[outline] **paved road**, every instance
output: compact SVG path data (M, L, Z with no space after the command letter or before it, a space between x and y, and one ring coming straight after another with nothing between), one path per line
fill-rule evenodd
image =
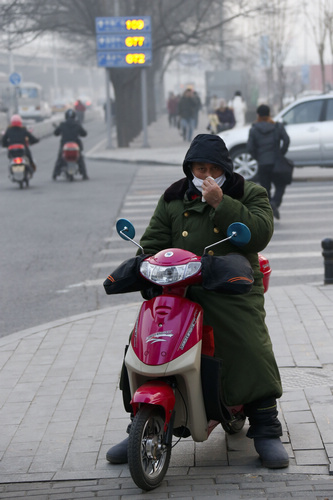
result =
M1 316L0 321L0 336L27 328L52 320L97 309L109 305L106 301L100 303L94 288L88 290L84 287L78 287L66 294L70 285L86 279L98 277L98 270L91 267L92 263L99 260L99 251L103 248L104 238L110 236L111 229L136 170L135 165L126 165L126 175L124 175L124 165L102 161L87 161L88 171L91 178L90 182L83 182L80 178L72 183L62 180L54 182L50 179L59 144L59 138L49 137L44 139L32 149L38 168L29 189L20 190L18 186L10 181L7 176L7 158L3 152L0 157L0 210L1 214L0 229L0 273L2 281L0 289ZM101 120L85 124L89 133L84 143L87 151L97 143L104 131L104 124Z

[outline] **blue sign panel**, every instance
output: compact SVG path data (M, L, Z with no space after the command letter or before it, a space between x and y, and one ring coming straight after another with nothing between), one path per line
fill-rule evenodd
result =
M97 51L116 50L126 50L129 52L135 52L143 50L152 48L152 39L151 34L129 34L128 35L118 34L111 34L97 35Z
M108 68L113 68L129 67L142 66L140 67L149 66L152 64L152 55L151 51L143 51L139 50L135 53L127 51L103 52L97 52L97 60L98 66Z
M151 16L139 16L135 18L125 17L101 17L95 18L96 28L96 34L113 33L130 33L128 32L137 33L142 32L144 33L151 32Z
M9 76L9 80L11 84L15 85L19 85L21 82L21 75L18 73L14 72Z

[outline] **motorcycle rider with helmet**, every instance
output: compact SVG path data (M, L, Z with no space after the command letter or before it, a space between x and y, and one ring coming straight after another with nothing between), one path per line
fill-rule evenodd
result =
M39 142L39 139L34 136L27 128L23 126L21 116L15 113L11 118L10 124L7 128L2 138L2 147L7 148L14 144L22 144L25 148L25 155L28 157L30 165L28 167L32 176L35 170L36 172L36 166L33 160L31 152L29 148L29 144L33 145L34 144Z
M68 109L65 113L65 121L61 122L54 130L54 135L59 136L60 134L61 138L60 147L57 159L53 172L52 177L54 181L56 178L60 174L62 162L62 150L65 143L69 142L73 142L77 143L80 149L80 156L78 162L79 167L79 171L82 176L83 180L88 180L89 178L87 174L86 167L82 153L83 148L83 144L80 138L87 136L87 132L76 119L76 112L72 109Z

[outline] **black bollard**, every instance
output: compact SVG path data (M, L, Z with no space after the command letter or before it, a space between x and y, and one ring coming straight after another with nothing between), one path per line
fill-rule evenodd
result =
M322 254L324 258L324 284L333 284L333 240L329 238L325 238L321 243L323 250Z

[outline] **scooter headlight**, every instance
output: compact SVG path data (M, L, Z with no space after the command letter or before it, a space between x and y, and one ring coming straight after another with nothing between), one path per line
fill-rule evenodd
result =
M161 266L152 264L147 261L141 262L140 270L141 274L146 278L151 281L159 285L166 285L176 283L192 276L196 274L200 270L201 266L201 262L191 262L187 264L183 265L171 266Z

